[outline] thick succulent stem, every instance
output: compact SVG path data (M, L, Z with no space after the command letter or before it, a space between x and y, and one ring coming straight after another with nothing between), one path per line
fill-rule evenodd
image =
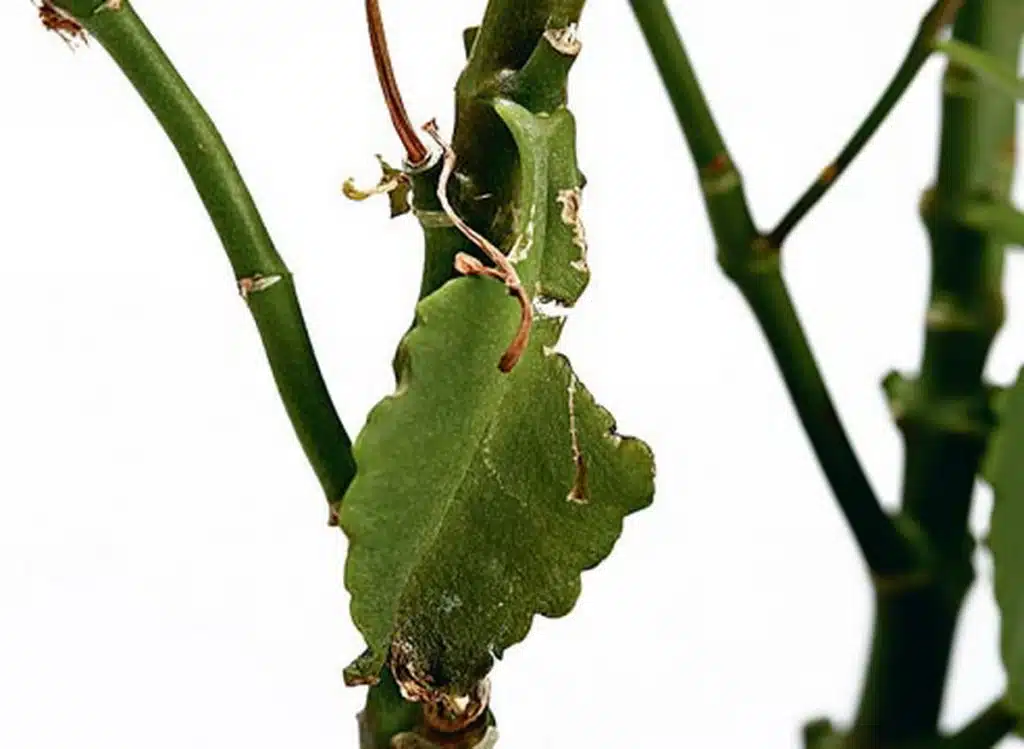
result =
M426 254L420 297L430 295L468 263L484 244L489 245L486 259L499 267L503 260L493 256L508 244L510 226L503 224L519 186L518 155L508 128L494 113L493 100L498 97L511 100L534 112L552 112L566 104L568 75L580 49L575 31L585 0L489 0L482 24L465 35L468 59L456 89L456 125L453 145L458 167L449 185L455 207L447 203L447 190L437 190L451 176L438 159L407 169L413 185L413 209L425 230ZM422 707L403 700L388 672L372 687L361 719L362 749L380 749L391 746L428 749L436 747L424 725ZM491 713L482 720L437 744L467 749L491 747L496 736ZM478 239L470 242L466 236L478 235Z
M696 164L705 201L718 246L718 259L726 275L732 279L748 302L764 332L819 461L870 568L877 576L894 575L915 567L917 555L913 545L882 508L855 453L834 406L797 315L781 272L779 254L754 225L739 173L730 156L663 0L631 0L632 7L664 82Z
M546 29L566 27L579 22L586 0L489 0L484 17L474 37L474 44L459 84L466 89L479 90L485 87L490 78L504 71L513 71L522 68L533 53L541 36Z
M334 407L316 359L298 301L291 274L276 251L254 203L223 140L210 119L127 0L54 0L54 5L77 19L108 51L157 118L177 150L217 230L235 274L238 287L255 320L281 396L298 437L331 503L339 502L355 471L348 437Z
M878 590L876 627L869 669L852 736L858 746L896 745L928 740L936 735L957 619L971 578L969 514L975 479L991 425L990 392L982 378L990 348L1003 320L1002 270L1005 252L1004 239L964 222L964 207L982 200L1005 204L1010 194L1015 158L1015 102L961 66L951 62L944 79L943 117L937 185L923 200L922 211L932 246L932 285L927 315L924 356L918 379L889 385L894 413L906 443L903 513L921 532L931 552L930 572L918 585L906 589ZM954 38L980 50L1016 70L1024 21L1019 0L969 0L961 11L954 29Z
M474 34L466 66L456 85L456 124L452 142L460 164L458 173L461 190L454 193L454 201L464 218L477 229L488 228L497 216L499 207L510 202L516 188L517 154L511 135L489 105L490 100L500 95L532 108L531 96L540 97L546 107L565 103L567 74L575 55L569 55L563 65L531 65L531 60L543 47L542 42L545 32L576 28L586 0L489 0L482 23Z

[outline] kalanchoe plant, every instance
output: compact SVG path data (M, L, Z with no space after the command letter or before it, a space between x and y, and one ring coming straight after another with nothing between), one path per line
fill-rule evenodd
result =
M350 539L345 581L366 649L345 672L349 684L370 686L358 729L363 749L494 746L498 730L489 706L489 676L496 658L527 635L534 615L566 615L580 594L580 575L610 554L626 515L648 506L654 494L654 461L644 442L617 434L612 416L596 402L557 347L566 314L588 285L587 240L581 213L585 181L576 157L576 123L567 105L568 75L583 46L577 29L585 0L489 0L482 22L464 33L467 61L456 87L456 126L450 141L433 122L419 129L409 121L391 65L378 1L366 0L369 37L387 108L406 153L401 168L383 162L381 183L367 191L347 182L344 193L357 201L388 193L393 217L412 214L422 227L425 253L419 304L394 359L397 389L374 408L353 445L339 420L317 364L293 283L216 128L127 0L41 0L39 19L71 45L91 36L105 47L151 109L176 147L223 241L241 295L256 321L283 403L328 499L330 520ZM1024 216L1010 201L1015 159L1016 109L1024 88L1017 74L1024 15L1021 0L936 0L900 67L852 138L775 227L756 227L740 178L663 0L630 0L693 155L724 272L744 296L764 332L807 435L864 558L876 599L876 622L861 703L848 727L816 719L805 727L806 746L987 749L1016 729L1024 709L1024 381L1004 388L983 379L989 349L1003 321L1002 264L1009 247L1024 243ZM906 448L903 502L895 516L884 511L846 434L789 296L781 265L785 241L863 149L935 52L947 55L938 176L920 204L932 246L932 290L926 319L924 358L916 376L891 374L883 383ZM996 498L990 538L1009 690L952 736L938 729L956 622L973 577L968 513L977 476L991 482Z

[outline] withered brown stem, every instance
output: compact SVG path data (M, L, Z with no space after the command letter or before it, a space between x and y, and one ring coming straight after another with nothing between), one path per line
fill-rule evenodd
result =
M420 165L426 161L430 153L420 139L408 115L396 80L390 55L378 0L366 0L366 11L370 40L376 68L389 113L396 132L406 151L408 163L412 166Z

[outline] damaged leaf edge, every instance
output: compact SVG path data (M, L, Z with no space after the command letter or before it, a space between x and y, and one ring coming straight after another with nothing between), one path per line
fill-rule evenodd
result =
M358 469L352 487L360 480L359 466L374 462L363 452L362 435L380 419L408 393L418 339L432 326L432 308L445 306L459 284L479 283L479 279L468 277L453 279L417 304L414 324L401 341L396 361L400 363L395 392L385 397L370 411L363 430L353 445L353 455ZM558 359L573 382L575 399L589 395L594 406L601 433L617 451L636 450L651 467L650 483L643 503L620 518L614 537L608 549L590 565L582 568L581 573L593 569L608 557L623 532L625 517L646 508L653 502L656 467L653 452L648 444L640 438L619 434L614 416L594 398L575 373L567 356L546 346L546 350L530 350L526 355ZM366 639L368 649L345 670L346 683L351 686L374 684L381 669L390 664L392 649L402 622L392 621L387 641L374 644L366 635L362 614L350 580L352 550L362 539L349 533L345 520L347 503L342 501L340 515L341 526L349 541L349 553L345 568L345 585L351 596L350 608L352 620ZM580 594L582 577L578 575L572 599L563 610L555 612L533 612L519 618L508 639L491 653L492 659L488 671L509 647L523 641L532 629L532 622L538 616L555 619L568 615L575 606ZM549 319L554 331L552 346L560 338L565 318L559 320ZM423 542L415 556L422 559L433 540ZM509 378L502 378L498 385L506 392L511 385ZM412 579L418 564L410 566L405 580ZM500 409L496 408L494 416L488 420L483 430L485 434ZM470 463L479 457L475 450L466 460Z

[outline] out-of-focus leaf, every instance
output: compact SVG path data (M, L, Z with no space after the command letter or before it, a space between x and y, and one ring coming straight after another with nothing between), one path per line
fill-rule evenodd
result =
M972 72L988 83L997 87L1016 100L1024 99L1024 80L1018 77L1017 72L979 49L954 39L935 42L935 48L946 55L955 64Z
M994 490L995 499L988 542L994 560L995 591L1001 617L1001 652L1008 679L1008 698L1014 710L1024 714L1024 370L1015 386L1002 397L998 428L991 440L985 466L985 477Z

